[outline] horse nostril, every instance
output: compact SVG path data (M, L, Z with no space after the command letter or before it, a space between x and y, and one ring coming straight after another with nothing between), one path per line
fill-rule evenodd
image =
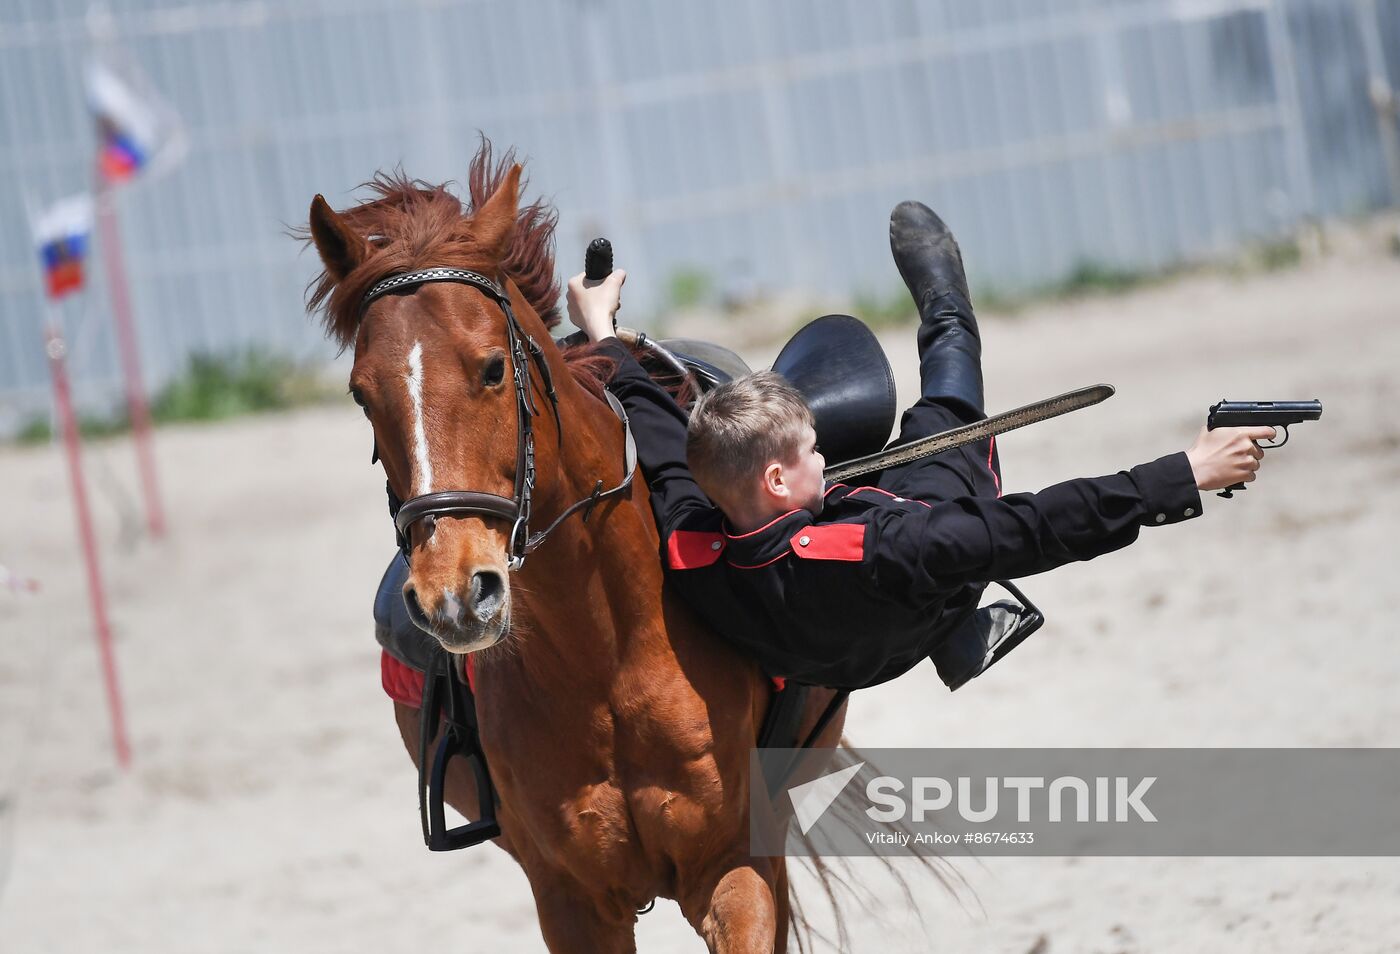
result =
M493 617L499 609L504 598L505 588L501 576L497 573L488 571L473 574L469 600L472 611L478 620L485 621Z
M426 631L430 631L430 625L427 617L418 599L415 588L411 585L406 585L403 592L403 598L410 620L419 628Z

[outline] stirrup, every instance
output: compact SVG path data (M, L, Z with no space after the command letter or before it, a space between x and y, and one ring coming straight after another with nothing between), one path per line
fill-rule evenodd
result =
M998 581L998 585L1009 592L1021 604L1015 622L1001 638L989 646L989 656L981 671L985 670L1003 657L1042 626L1045 620L1041 611L1014 585L1008 581Z
M496 794L479 736L473 695L465 679L458 675L455 660L440 649L434 656L425 677L425 686L420 716L419 765L419 807L425 845L432 851L450 851L469 847L499 836L501 831L496 815ZM444 800L447 767L453 757L463 757L472 769L477 790L479 820L452 828L447 827ZM429 773L426 755L440 724L441 733ZM445 713L441 691L446 691Z
M975 618L985 641L986 651L980 665L974 666L949 686L950 691L960 688L969 681L979 676L1004 657L1043 625L1044 617L1040 610L1010 581L996 581L999 585L1014 597L1016 602L1002 600L978 610Z

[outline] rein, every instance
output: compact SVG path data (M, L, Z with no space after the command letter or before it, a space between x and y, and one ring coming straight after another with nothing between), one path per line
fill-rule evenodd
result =
M521 570L525 560L566 518L581 510L585 521L599 502L628 492L638 463L636 445L625 410L612 392L604 391L607 402L624 427L624 475L620 483L605 491L600 478L589 495L568 506L543 530L532 534L529 527L536 476L533 418L539 414L532 387L534 380L530 364L538 368L544 389L552 407L561 444L563 428L552 376L542 347L524 332L515 316L509 297L498 284L480 273L460 268L437 267L389 276L369 288L360 304L361 314L375 300L391 292L435 282L452 282L473 286L493 300L504 312L518 415L516 465L512 497L472 490L433 492L401 501L388 487L389 507L394 521L398 545L407 562L410 558L410 530L419 520L429 520L429 533L437 517L479 514L511 522L508 570Z

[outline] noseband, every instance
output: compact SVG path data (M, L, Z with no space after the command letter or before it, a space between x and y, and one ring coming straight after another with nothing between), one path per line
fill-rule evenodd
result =
M628 492L637 463L636 446L626 414L618 399L605 389L604 396L624 427L624 476L618 485L603 491L604 480L597 480L593 492L563 510L545 529L532 535L529 529L532 494L536 479L533 419L539 412L532 389L531 361L538 368L543 387L552 407L562 445L562 429L557 396L543 349L522 329L514 315L509 296L494 281L472 270L438 267L390 276L371 286L360 304L361 314L375 299L392 292L435 282L452 282L474 286L494 301L504 313L517 406L517 449L513 497L477 491L447 491L424 494L402 501L388 488L389 506L395 525L397 541L406 561L410 560L410 530L420 519L435 522L438 517L478 514L510 522L509 569L514 572L522 567L526 556L538 547L566 518L581 510L585 521L598 502Z

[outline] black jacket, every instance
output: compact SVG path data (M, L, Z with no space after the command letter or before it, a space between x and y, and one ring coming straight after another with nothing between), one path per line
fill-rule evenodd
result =
M969 496L933 504L897 497L877 488L829 484L821 514L795 510L748 534L732 534L722 515L696 485L685 462L686 414L619 344L610 341L607 352L621 362L609 386L629 413L660 534L668 581L710 627L755 657L769 674L835 688L862 688L895 678L914 666L972 613L987 582L1023 577L1120 549L1135 540L1141 527L1179 522L1201 513L1201 503L1186 454L1179 452L1110 476L1065 481L1038 492L994 497Z

